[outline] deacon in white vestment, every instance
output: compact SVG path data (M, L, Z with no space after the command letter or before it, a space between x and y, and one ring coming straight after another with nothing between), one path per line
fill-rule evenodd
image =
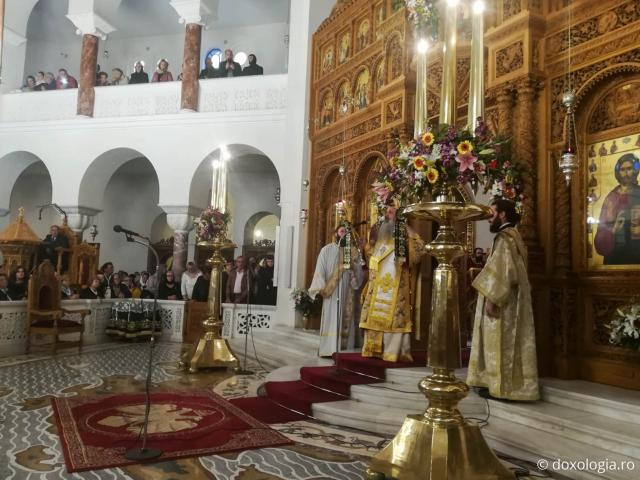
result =
M340 351L354 349L359 338L360 334L358 330L359 306L358 290L363 282L363 273L358 249L351 245L350 258L350 267L346 269L343 263L347 229L342 225L336 229L335 241L323 247L319 254L313 279L308 292L313 299L319 294L323 300L320 334L319 357L329 357L336 351L337 341L337 332L339 335ZM338 332L338 300L341 316L341 324Z
M521 236L515 227L520 219L513 202L506 200L497 200L492 205L491 231L496 234L492 250L483 269L471 284L478 292L478 296L467 382L471 386L488 388L489 396L500 399L532 401L539 399L534 319L531 298L531 291L526 268L527 251Z

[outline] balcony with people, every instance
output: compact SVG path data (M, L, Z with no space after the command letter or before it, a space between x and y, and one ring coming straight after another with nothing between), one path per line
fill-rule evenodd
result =
M289 15L290 0L265 2L253 0L190 1L186 2L147 0L98 0L94 2L41 0L7 0L4 18L0 118L1 122L55 121L89 117L95 118L174 114L190 112L216 113L284 110L287 102Z

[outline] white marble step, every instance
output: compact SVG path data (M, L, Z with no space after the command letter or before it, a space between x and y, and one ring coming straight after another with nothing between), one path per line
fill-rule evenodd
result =
M583 411L633 423L640 424L640 391L636 391L578 380L564 380L544 377L541 381L542 389L542 397L544 401L572 408L578 408Z
M427 401L424 395L415 388L411 390L409 385L405 385L394 383L379 383L381 384L363 385L357 385L351 386L351 398L360 402L377 405L381 407L389 407L403 410L408 413L412 413L423 412L427 406ZM485 400L471 392L459 405L460 410L465 416L482 417L486 416L487 409Z
M577 480L634 480L638 478L638 469L640 465L635 459L613 452L605 451L590 443L584 443L563 438L559 438L557 434L532 429L524 425L512 422L496 417L492 417L488 426L482 428L483 435L491 447L497 452L531 462L535 464L542 459L546 460L551 469L565 478ZM614 471L608 470L604 472L553 469L553 462L559 459L575 461L590 459L589 460L618 462L617 465L622 465L622 462L632 462L636 466L635 471Z
M563 438L590 444L610 452L614 452L640 460L640 443L637 424L632 423L586 412L577 407L566 407L545 402L529 403L509 403L489 400L491 415L489 424L496 418L524 425L536 430L554 434L559 438Z
M331 364L330 360L322 359L317 356L319 337L317 333L285 327L276 327L267 331L253 331L253 343L250 335L248 339L247 357L254 361L257 357L253 347L254 343L259 360L268 368L275 368L287 365L324 365ZM243 357L245 338L241 336L228 340L236 356Z
M312 410L313 416L321 420L334 425L344 426L388 436L392 436L396 434L407 413L420 413L419 411L409 412L405 410L397 408L383 408L379 405L353 400L344 400L344 401L317 403L312 405Z

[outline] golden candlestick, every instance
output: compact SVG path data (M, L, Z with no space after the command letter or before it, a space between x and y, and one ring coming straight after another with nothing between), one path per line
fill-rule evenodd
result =
M222 234L210 241L197 242L199 246L213 247L212 257L207 260L207 264L212 267L209 290L208 303L208 317L202 322L205 332L191 350L184 353L179 364L179 368L188 368L189 373L196 373L199 368L222 367L237 367L240 363L233 353L227 340L222 337L222 330L224 323L220 317L221 303L221 276L225 261L221 254L223 250L237 247L233 243L226 239L226 235Z
M434 372L422 380L418 386L428 400L427 410L422 415L408 415L400 431L392 441L372 459L367 475L369 480L381 480L387 478L406 480L514 480L516 475L503 466L487 444L478 426L466 422L456 406L468 394L469 388L466 383L455 376L455 369L461 367L460 350L460 333L457 271L453 261L465 255L465 249L455 235L454 225L459 222L486 219L492 215L489 207L457 201L450 186L436 197L435 201L419 203L406 207L403 212L411 217L427 219L438 223L439 227L436 238L424 248L427 253L437 258L438 266L434 272L432 292L431 317L427 362Z
M440 107L439 123L444 123L450 125L455 125L455 113L456 107L455 100L456 78L456 54L457 32L456 27L458 0L448 0L445 7L443 53L443 66Z

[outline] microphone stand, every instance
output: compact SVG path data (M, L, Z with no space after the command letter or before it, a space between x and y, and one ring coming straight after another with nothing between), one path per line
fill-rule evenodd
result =
M153 355L155 344L155 334L157 303L157 289L153 294L152 320L151 337L149 343L149 353L145 391L145 412L143 424L142 439L142 444L141 448L131 448L125 451L124 457L129 460L138 461L145 461L159 457L164 453L160 448L147 448L148 428L151 404L150 392L151 388L153 360ZM125 233L126 241L142 245L152 252L156 260L156 265L160 265L158 252L151 246L148 238L144 238L148 241L144 242L130 235Z
M244 336L245 336L244 349L244 367L239 366L234 368L233 370L236 375L251 375L255 373L254 371L248 370L247 365L248 337L249 332L249 328L252 328L251 324L250 311L250 306L252 289L251 274L251 267L249 266L246 271L247 281L246 318L245 316L246 322Z

